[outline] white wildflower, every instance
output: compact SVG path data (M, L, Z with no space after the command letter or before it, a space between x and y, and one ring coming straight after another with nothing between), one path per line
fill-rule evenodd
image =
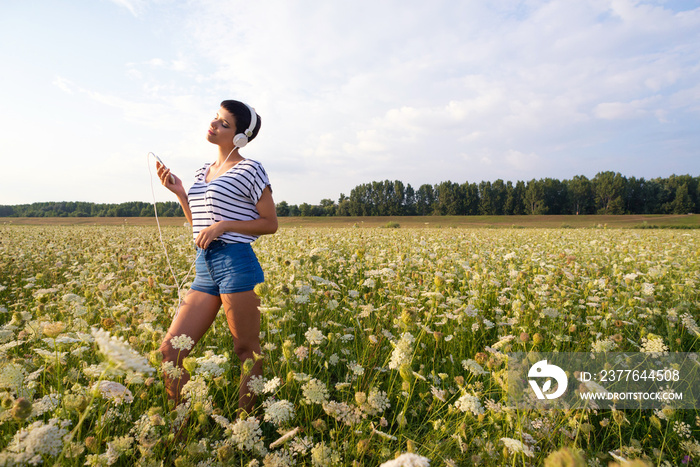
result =
M404 332L398 342L391 342L394 347L389 364L389 369L399 369L403 364L410 365L413 354L413 344L416 340L410 332Z
M311 449L311 453L312 467L327 467L339 463L341 459L339 454L324 442L320 442Z
M614 340L610 336L608 338L597 340L591 344L591 351L595 353L602 353L612 351L617 345Z
M299 361L303 361L304 359L308 357L308 353L309 349L307 347L303 346L298 346L294 351L295 354Z
M229 358L224 355L216 355L212 350L207 350L204 356L196 358L196 367L195 374L200 375L206 378L215 378L224 374L228 367Z
M638 274L636 273L630 273L623 276L623 280L628 284L634 281L638 276Z
M687 330L688 332L697 336L700 336L700 327L697 323L695 319L688 313L683 313L680 318L683 325Z
M365 370L364 369L361 365L357 364L357 362L353 361L347 364L348 368L354 375L359 376L363 375Z
M339 422L351 426L361 422L363 414L359 408L350 405L344 402L329 401L322 404L322 406L325 412Z
M267 451L263 443L262 436L262 431L258 420L254 417L249 417L246 419L239 419L231 425L231 440L237 448L241 450L254 451L261 455L265 455Z
M175 366L172 361L163 361L161 365L161 370L163 374L169 378L174 379L178 379L182 376L184 371L183 368Z
M312 327L305 332L305 336L310 345L318 345L322 344L325 339L325 337L323 333L315 327Z
M673 429L680 438L691 438L691 427L687 423L680 421L675 421L673 425Z
M247 385L249 390L254 394L260 395L265 393L266 380L263 376L257 375L252 375L248 381Z
M269 399L262 404L265 411L264 420L272 423L277 426L283 425L293 419L295 415L294 405L289 401L284 399L277 401Z
M27 374L23 366L17 363L12 362L6 364L0 368L0 388L8 389L14 392L19 397L25 397L26 395L23 387L25 378Z
M133 350L122 338L111 337L108 331L92 328L92 334L100 352L116 367L124 370L128 369L140 373L152 373L155 371L148 363L147 359Z
M379 413L383 412L391 406L386 392L380 390L376 388L372 388L369 393L367 400L367 404L372 410L367 412L371 415L375 415Z
M130 390L118 382L114 382L106 380L102 380L97 382L93 385L92 390L97 392L101 397L110 401L115 405L120 405L123 403L131 404L134 399Z
M301 387L304 398L304 402L307 404L322 404L328 400L329 394L326 385L321 381L315 378L313 378Z
M175 336L170 339L170 343L173 348L177 350L187 350L187 351L191 350L195 343L194 340L185 334L179 336Z
M300 304L304 304L309 302L309 295L295 295L294 299L295 303Z
M270 394L275 392L280 386L282 382L280 378L279 377L275 377L264 383L263 392L267 394Z
M208 397L208 387L206 382L202 376L194 376L182 387L181 391L183 398L188 399L193 406L196 402L201 402L207 405Z
M650 296L654 295L655 289L655 288L654 284L644 282L642 286L642 294L646 296Z
M461 364L465 370L470 371L473 375L478 376L488 373L474 360L472 359L462 360Z
M365 280L362 285L363 287L374 288L376 284L376 281L374 280L375 279L369 278Z
M528 446L520 441L510 438L505 437L500 439L507 449L509 453L513 455L521 453L529 457L534 457L534 453L532 449Z
M693 457L700 457L700 444L697 440L694 439L690 440L685 440L680 442L680 446L683 451L689 455Z
M297 464L294 460L293 454L286 450L279 450L272 452L268 453L263 460L263 467L289 467Z
M483 414L484 410L479 398L473 395L469 394L463 394L454 404L455 407L463 412L470 412L475 415Z
M438 388L434 386L431 386L431 393L435 399L436 399L442 402L446 402L445 401L446 390Z
M118 437L107 443L107 447L106 456L108 465L112 465L116 463L119 458L130 450L134 440L134 438L129 436L121 436L123 437Z
M67 357L68 353L64 352L48 351L44 349L35 348L33 351L45 359L49 363L58 361L60 364L65 365L67 362Z
M9 443L4 454L8 454L5 460L8 465L16 465L29 464L36 465L42 463L44 456L56 456L60 454L63 448L63 438L69 433L66 427L70 425L70 421L63 421L54 418L45 423L42 421L37 421L24 428L17 431L12 439Z
M412 453L403 453L398 457L392 460L383 463L378 467L429 467L430 463L430 459L420 455Z
M46 395L40 399L32 403L32 417L38 417L48 412L51 412L55 410L59 407L61 400L61 394L53 393Z
M668 353L668 349L667 345L663 342L663 338L659 336L650 333L646 337L642 337L642 342L641 351L646 353L650 353L658 355L664 355Z

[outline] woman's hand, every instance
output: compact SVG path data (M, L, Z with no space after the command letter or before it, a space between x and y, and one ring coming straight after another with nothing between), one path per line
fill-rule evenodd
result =
M202 249L205 249L224 232L221 228L222 224L221 222L215 222L215 223L201 230L198 235L195 241L196 246Z
M157 174L163 186L170 190L172 192L179 195L185 190L180 179L171 173L170 169L166 167L162 164L160 162L156 161Z
M229 231L239 233L244 235L257 236L271 234L275 233L278 228L278 222L276 214L276 208L272 196L270 187L266 187L263 191L261 197L256 206L260 217L254 220L240 221L228 220L218 221L211 225L201 230L195 240L195 244L200 248L205 249L215 240L224 233Z

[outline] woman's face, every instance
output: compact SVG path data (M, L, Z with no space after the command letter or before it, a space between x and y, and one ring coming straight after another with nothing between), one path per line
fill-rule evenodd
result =
M236 134L236 124L235 117L225 109L221 107L215 117L210 123L207 135L207 140L213 144L229 146L227 145L233 145L233 139Z

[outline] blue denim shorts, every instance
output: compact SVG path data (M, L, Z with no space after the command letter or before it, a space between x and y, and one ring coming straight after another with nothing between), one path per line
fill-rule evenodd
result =
M264 282L264 274L250 243L227 243L216 239L205 249L197 248L197 256L195 264L195 278L192 284L191 289L217 296L223 294L242 292L253 290L256 284Z

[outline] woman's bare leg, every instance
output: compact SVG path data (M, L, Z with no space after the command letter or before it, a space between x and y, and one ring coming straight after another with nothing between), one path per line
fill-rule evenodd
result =
M249 291L231 294L222 294L221 296L229 327L234 339L234 350L242 364L248 359L255 360L254 354L260 355L260 312L258 308L260 304L259 298L254 291ZM247 384L253 375L262 376L262 359L255 362L250 373L242 374L239 387L239 408L244 409L248 414L252 411L255 401L254 396L250 393Z
M182 366L182 362L189 354L191 350L179 350L172 347L170 339L185 334L194 340L195 344L200 340L216 318L219 309L222 303L220 297L193 290L189 290L182 303L179 311L173 320L168 331L165 336L160 348L164 361L170 361L176 366L182 369L182 376L178 379L165 377L165 384L168 397L177 404L180 402L180 390L189 379L189 373Z

